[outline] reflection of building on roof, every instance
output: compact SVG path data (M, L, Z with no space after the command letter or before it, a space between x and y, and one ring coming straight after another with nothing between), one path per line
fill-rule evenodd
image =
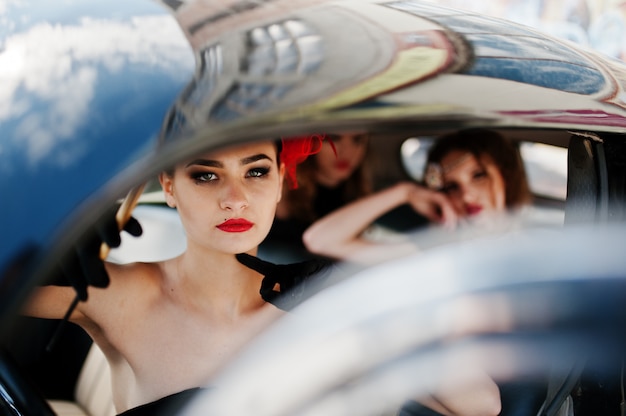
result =
M198 67L196 75L191 85L186 89L181 98L181 108L170 116L170 132L181 130L190 117L215 118L222 120L230 120L252 111L263 111L282 99L304 76L315 72L320 66L324 57L323 39L315 30L305 22L295 19L289 19L263 26L259 26L244 32L243 41L238 43L236 58L226 61L223 44L215 44L205 48L197 53ZM191 111L195 114L183 114ZM226 75L225 66L229 69Z
M626 77L619 67L614 68L591 51L581 50L566 42L544 35L532 28L486 16L411 0L390 1L374 0L365 2L309 0L255 2L255 7L245 8L242 2L228 0L222 3L202 1L186 3L176 9L176 16L195 49L196 73L169 116L165 135L184 131L193 132L196 126L261 117L272 117L278 122L349 109L369 109L369 117L390 115L457 111L461 114L464 108L480 108L487 117L495 113L518 119L530 119L550 123L576 122L574 117L583 117L595 126L603 118L620 126L625 117L606 106L626 108L624 89ZM515 99L506 94L520 95L533 96L533 100ZM213 19L213 25L199 25L207 19Z
M195 79L182 95L168 123L170 132L208 120L227 121L272 110L291 110L300 107L299 111L316 112L353 105L389 91L426 79L444 71L456 71L468 64L471 51L460 38L429 20L375 3L334 3L326 5L311 0L302 4L319 3L316 7L307 9L293 7L282 9L270 19L266 9L263 19L251 23L246 16L237 16L238 25L217 36L201 38L200 31L189 34L191 11L182 6L178 9L177 18L186 20L181 23L198 47L196 51L197 66ZM227 19L231 8L221 12L214 9L209 16ZM201 14L195 14L193 22L203 21ZM275 10L275 1L266 5L268 9ZM261 13L262 9L255 7L250 12Z
M508 0L493 0L478 2L471 0L436 0L436 4L452 6L491 16L502 18L536 28L547 34L585 46L617 59L626 60L626 4L621 0L600 1L596 0L568 0L512 2Z
M272 103L281 99L302 79L302 75L310 74L319 68L323 58L323 44L321 36L305 23L297 20L288 20L261 27L257 27L245 33L245 49L239 64L239 72L228 90L215 105L211 112L211 116L223 120L235 118L251 110L260 111L270 107ZM215 61L222 58L203 50L202 59L211 58ZM201 74L201 78L213 77L209 70ZM214 61L213 66L219 64Z
M607 87L604 75L593 62L563 43L552 41L532 29L491 19L484 16L443 9L417 3L406 1L388 3L388 6L434 20L438 23L461 35L470 42L474 49L475 63L466 73L470 75L486 76L505 79L581 94L596 94ZM485 32L485 26L491 26L493 31ZM520 71L525 65L529 70Z

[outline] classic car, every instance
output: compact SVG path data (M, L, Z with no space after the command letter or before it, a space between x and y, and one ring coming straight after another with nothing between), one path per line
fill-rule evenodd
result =
M51 278L58 261L93 224L134 190L141 190L134 214L144 225L146 235L111 252L111 261L148 261L174 255L185 247L176 212L166 207L153 180L160 171L197 153L260 140L325 132L367 130L376 159L375 186L381 189L400 180L422 180L424 147L447 132L477 127L495 130L520 147L534 196L532 220L497 233L442 234L424 227L424 219L407 209L398 209L379 221L389 228L413 234L423 248L419 254L365 268L341 267L317 293L253 342L218 378L220 388L206 392L180 412L184 414L364 414L394 414L407 398L418 397L436 386L439 368L451 361L461 377L466 360L483 363L502 386L503 414L616 415L623 400L623 300L626 266L624 225L626 188L626 64L524 26L416 0L180 1L98 2L76 1L62 7L31 2L9 2L0 8L6 28L0 41L2 92L0 100L0 191L3 195L0 254L0 408L5 415L114 414L105 358L82 331L70 325L58 332L59 323L23 317L18 313L33 288ZM300 255L268 241L259 254L275 261ZM167 244L159 243L158 233L168 236ZM52 337L56 341L51 351L45 349Z

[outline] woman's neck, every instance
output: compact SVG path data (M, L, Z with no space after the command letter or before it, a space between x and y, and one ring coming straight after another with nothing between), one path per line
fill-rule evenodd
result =
M260 296L259 292L262 276L238 262L233 254L210 252L189 248L183 254L173 260L175 268L173 279L173 284L179 291L178 295L187 305L194 305L203 309L210 305L210 308L232 316L244 314L261 306L265 303Z

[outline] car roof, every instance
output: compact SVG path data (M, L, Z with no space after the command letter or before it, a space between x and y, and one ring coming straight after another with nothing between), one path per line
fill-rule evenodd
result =
M199 62L196 80L179 102L180 115L207 124L251 120L258 116L258 125L273 122L336 120L349 124L407 120L436 122L437 118L515 126L590 128L618 131L626 125L624 67L622 63L515 23L417 1L391 2L373 1L361 2L346 1L304 1L287 5L281 1L236 12L224 6L221 11L214 5L209 9L201 7L211 2L193 2L177 10L176 16L194 46ZM261 57L270 50L275 56L269 63Z

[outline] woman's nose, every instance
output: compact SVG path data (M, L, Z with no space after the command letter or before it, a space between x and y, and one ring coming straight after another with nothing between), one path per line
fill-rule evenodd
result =
M461 195L461 199L466 203L471 203L476 201L476 193L474 189L473 190L471 186L461 186L459 190L459 191Z
M355 154L356 154L353 148L348 147L344 146L343 148L337 148L337 159L350 161L354 159L355 159Z
M231 183L224 186L220 202L220 207L225 210L237 211L246 208L248 205L248 201L246 193L242 185L235 183Z
M343 144L342 149L343 153L352 155L359 151L360 147L360 145L352 139L350 140L345 140Z

